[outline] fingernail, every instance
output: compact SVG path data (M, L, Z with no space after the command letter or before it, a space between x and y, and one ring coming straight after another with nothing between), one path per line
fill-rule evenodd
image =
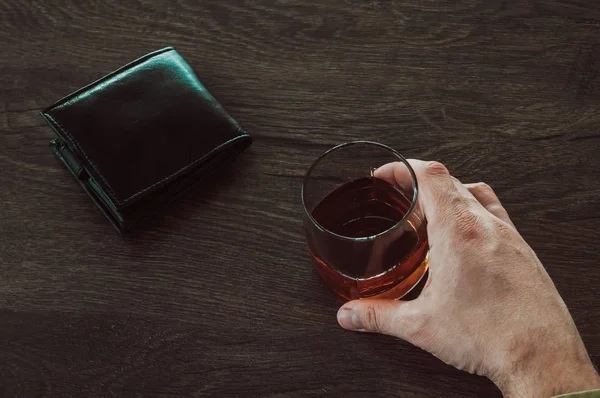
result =
M338 310L337 319L340 325L345 329L355 331L364 331L363 327L357 314L352 308L347 307L343 307Z

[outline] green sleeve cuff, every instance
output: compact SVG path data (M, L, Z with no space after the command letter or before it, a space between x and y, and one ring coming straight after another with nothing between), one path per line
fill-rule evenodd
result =
M600 398L600 389L596 390L592 390L580 392L572 393L561 395L554 397L555 398Z

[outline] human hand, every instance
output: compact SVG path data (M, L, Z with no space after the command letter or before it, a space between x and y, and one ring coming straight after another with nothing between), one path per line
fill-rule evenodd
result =
M419 297L412 301L362 299L347 303L338 311L338 322L346 329L381 333L401 338L431 353L443 361L459 369L489 377L505 395L513 397L528 396L542 397L600 387L600 379L593 366L570 314L549 276L533 251L517 231L492 189L483 183L465 185L450 175L445 167L439 163L410 160L417 177L420 191L418 199L428 221L429 255L429 278ZM377 170L376 176L392 182L399 178L400 166L392 162Z

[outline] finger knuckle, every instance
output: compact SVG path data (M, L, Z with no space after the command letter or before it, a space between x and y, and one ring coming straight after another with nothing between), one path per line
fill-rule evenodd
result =
M371 304L366 307L365 314L365 324L368 330L375 332L381 332L380 315L378 311L374 305Z
M490 202L498 201L497 197L492 187L487 184L482 182L477 182L479 183L469 184L469 189L471 193L481 201L485 203Z
M494 191L492 187L486 183L484 182L480 182L473 184L474 188L480 191L490 193L494 193Z
M486 207L489 212L496 215L507 216L508 216L508 214L505 208L498 202L494 202L496 203L492 203L487 206Z
M485 228L479 215L469 207L465 207L455 211L453 214L454 222L454 233L461 241L470 240L475 240L483 237L486 232Z
M500 219L495 219L493 224L494 226L494 231L496 235L502 238L509 238L514 236L516 231L513 227L504 221Z
M449 176L450 174L447 168L442 163L435 161L429 161L425 163L424 169L425 173L431 176Z
M485 183L480 183L480 184L478 188L484 197L488 198L489 202L490 201L498 202L499 201L497 196L493 188L489 185Z

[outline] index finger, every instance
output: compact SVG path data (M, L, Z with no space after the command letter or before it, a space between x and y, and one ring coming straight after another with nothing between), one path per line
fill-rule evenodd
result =
M450 174L445 166L439 162L425 161L414 159L409 159L408 162L414 171L417 179L418 190L417 201L429 224L436 224L445 218L448 212L458 210L457 206L464 206L464 204L460 199L461 196L451 178ZM374 171L374 177L382 179L394 185L400 185L402 188L408 184L412 184L412 179L407 167L401 162L393 162L385 165Z

